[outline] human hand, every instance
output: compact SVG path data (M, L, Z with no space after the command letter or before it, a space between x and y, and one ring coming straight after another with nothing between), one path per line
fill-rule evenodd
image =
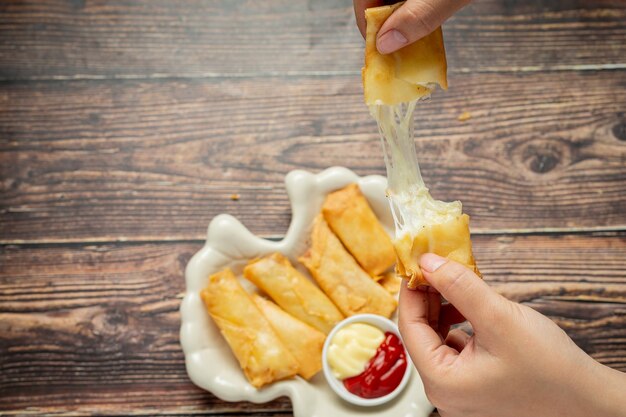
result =
M470 0L408 0L390 16L380 29L377 39L377 49L382 54L388 54L416 41L432 32L457 11L470 2ZM353 0L353 3L357 25L363 37L365 37L366 25L364 11L368 8L384 5L384 0Z
M486 417L593 416L623 416L626 404L622 390L626 387L626 375L599 364L587 355L553 322L533 309L510 301L498 294L468 269L457 263L433 254L425 254L419 261L426 280L433 286L427 289L409 290L404 285L400 294L399 317L399 329L408 352L422 378L427 396L442 417ZM460 329L449 330L451 324L463 320L464 315L472 325L474 335L470 336ZM441 294L451 303L441 306Z

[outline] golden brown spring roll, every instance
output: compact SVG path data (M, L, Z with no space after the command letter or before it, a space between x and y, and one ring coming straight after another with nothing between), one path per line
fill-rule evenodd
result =
M437 85L447 90L447 65L441 28L435 29L431 34L391 54L381 55L376 48L377 35L386 20L401 4L365 9L367 26L365 56L365 66L362 73L365 100L378 124L384 146L388 183L387 194L392 204L392 211L396 224L396 238L392 241L398 258L396 266L398 274L407 279L409 288L428 284L423 278L419 265L419 258L423 253L432 252L464 264L478 273L472 253L469 229L469 217L462 213L461 202L442 202L432 198L421 177L414 147L413 130L413 114L417 101L431 93Z
M229 268L210 276L208 287L201 291L201 296L208 312L220 330L237 359L246 377L251 384L258 388L274 381L294 376L298 370L298 363L285 346L268 321L249 295L240 284Z
M299 259L309 270L320 286L339 308L341 312L348 316L361 313L372 313L390 317L397 305L395 298L376 282L364 271L332 232L323 217L319 215L314 222L311 238L311 248Z
M419 257L425 253L434 253L460 263L472 270L479 276L481 276L472 253L469 225L469 217L466 213L449 219L441 223L428 224L427 219L425 225L416 232L406 234L401 238L394 241L398 261L396 266L398 274L407 278L409 288L415 288L420 285L430 285L423 277L419 264Z
M275 253L265 257L251 261L244 269L244 276L267 294L283 309L295 317L323 332L327 335L335 324L345 318L330 299L312 282L295 269L286 257L279 253Z
M322 212L327 223L340 240L365 271L373 277L377 277L391 267L396 261L395 251L390 238L376 217L359 188L357 184L352 184L340 190L330 193L327 197L322 208Z
M256 294L251 297L268 320L284 344L299 364L298 374L304 378L309 379L322 369L322 350L325 339L325 334L288 314L278 306L272 302Z
M395 105L399 103L412 101L430 94L435 84L439 84L443 89L447 89L447 64L441 27L437 28L430 34L390 54L380 54L376 46L376 39L379 31L387 19L402 3L366 9L365 14L367 24L365 54L365 64L362 73L365 100L368 105L379 104Z

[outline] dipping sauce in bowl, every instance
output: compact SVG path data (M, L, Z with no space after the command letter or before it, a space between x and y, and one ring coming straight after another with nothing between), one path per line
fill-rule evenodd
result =
M333 390L344 399L354 404L367 406L380 405L392 399L400 393L408 381L410 376L406 352L399 337L396 324L381 316L365 314L353 316L339 323L328 336L323 351L323 364L325 377Z

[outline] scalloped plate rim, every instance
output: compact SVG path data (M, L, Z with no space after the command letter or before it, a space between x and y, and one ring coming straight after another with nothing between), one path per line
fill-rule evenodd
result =
M255 236L233 216L226 214L217 214L211 221L207 229L207 238L202 248L192 256L185 269L186 292L180 307L181 318L180 341L185 357L186 370L193 383L224 401L249 401L255 403L264 403L285 395L291 399L295 417L326 417L328 411L339 417L374 413L378 416L397 415L417 417L428 417L433 409L426 397L422 383L415 369L407 388L392 403L372 408L351 406L339 398L326 384L321 371L309 382L298 377L274 383L261 389L255 389L245 379L232 353L205 311L198 292L207 276L227 266L240 269L245 261L253 257L276 251L282 252L293 261L306 245L307 232L314 216L318 214L325 195L350 183L358 183L368 201L387 230L391 232L393 223L384 192L387 182L385 177L378 175L360 176L345 167L332 167L315 174L302 170L290 171L285 178L285 185L291 206L292 218L285 237L278 241L265 239ZM220 358L220 369L212 369L209 359ZM328 409L320 410L320 401L315 401L321 395ZM251 289L251 284L241 282Z

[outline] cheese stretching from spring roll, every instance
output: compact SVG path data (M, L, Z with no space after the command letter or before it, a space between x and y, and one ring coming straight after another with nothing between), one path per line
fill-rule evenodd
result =
M325 334L288 314L274 303L256 294L251 296L256 304L268 320L283 343L299 364L298 370L298 374L304 378L309 379L322 369L322 351L325 339Z
M299 368L298 363L276 333L273 328L249 295L240 284L229 268L211 276L207 287L201 291L201 296L208 312L220 330L237 359L247 379L253 386L258 388L269 383L294 376Z
M344 188L329 194L326 198L322 210L325 219L332 230L365 271L377 278L395 263L396 257L391 239L378 220L359 188L357 184L351 184Z
M311 245L308 251L299 259L308 269L323 290L346 316L362 313L371 313L389 317L395 310L397 302L385 289L373 280L359 265L333 233L323 217L319 215L314 222L311 238Z
M370 107L370 112L377 121L383 145L388 181L388 194L396 228L396 235L393 243L397 257L396 271L408 280L409 289L428 284L424 279L419 264L419 258L423 253L432 252L463 264L480 275L472 254L468 216L462 213L462 204L458 201L448 203L436 200L431 196L422 179L418 164L413 136L413 114L417 101L428 97L437 84L446 90L447 86L445 52L440 28L426 37L389 55L380 55L376 48L376 36L383 23L399 5L385 6L366 10L367 28L365 66L363 70L363 82L366 102Z
M266 293L283 309L295 317L323 332L327 335L335 324L345 318L330 299L312 282L295 269L286 257L279 253L275 253L265 257L251 261L244 269L244 277L250 281Z
M413 137L413 112L416 102L394 106L380 105L372 105L372 113L378 123L384 150L388 181L387 195L390 203L396 231L393 243L397 257L396 269L399 275L407 279L409 288L415 288L420 285L430 285L423 277L419 264L419 259L422 254L431 252L463 264L480 276L473 255L470 237L469 216L463 213L461 201L447 202L435 200L430 194L424 183L419 169Z

